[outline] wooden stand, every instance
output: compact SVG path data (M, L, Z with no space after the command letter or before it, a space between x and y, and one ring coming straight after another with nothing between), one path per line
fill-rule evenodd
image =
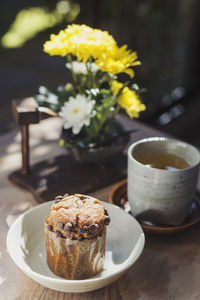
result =
M106 164L102 164L98 165L94 164L81 164L75 161L71 155L67 154L56 157L52 157L52 159L38 163L34 165L30 166L29 131L29 125L39 123L41 118L41 112L52 116L54 114L49 110L43 108L40 110L33 98L27 98L21 101L14 99L12 106L15 119L17 123L21 128L22 168L9 175L10 181L20 187L30 190L38 202L42 202L52 200L57 194L74 193L87 193L105 187L105 186L121 180L126 177L126 170L127 164L125 155L122 154L116 157L114 157Z
M40 119L40 113L37 104L33 98L26 98L22 100L13 100L12 105L12 109L14 118L17 123L21 128L21 141L22 161L22 165L21 172L24 176L25 175L30 171L29 162L29 125L31 124L35 124L39 123Z
M21 170L18 170L9 175L9 179L15 184L26 189L30 190L38 202L49 201L59 194L72 193L88 193L124 179L126 177L127 165L126 155L122 154L112 158L107 164L93 165L95 164L81 164L75 161L71 155L67 154L56 157L52 157L52 159L35 164L30 167L29 159L30 155L29 150L29 125L39 123L41 118L42 113L53 116L57 114L46 108L39 108L33 98L27 98L21 101L13 101L13 113L16 121L21 128L22 140L22 165ZM121 116L120 120L126 129L129 130L137 128L137 131L133 133L131 142L145 137L154 136L168 136L162 132L161 132L141 123L130 120Z

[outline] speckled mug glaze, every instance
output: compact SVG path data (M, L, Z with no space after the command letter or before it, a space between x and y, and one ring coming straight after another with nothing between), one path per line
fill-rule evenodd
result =
M131 208L132 214L140 220L149 221L155 223L173 225L179 225L184 221L193 200L196 189L199 171L200 159L200 153L196 148L189 144L176 140L160 137L152 137L139 140L131 145L128 150L128 198ZM135 159L138 153L143 154L150 152L165 152L175 154L185 159L189 163L191 167L183 169L175 170L176 171L151 168L142 164Z

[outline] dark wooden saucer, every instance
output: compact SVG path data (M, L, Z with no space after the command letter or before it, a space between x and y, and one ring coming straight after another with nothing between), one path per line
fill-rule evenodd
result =
M147 232L159 234L170 234L182 231L200 222L200 196L198 192L197 192L194 198L194 200L188 212L188 214L186 218L182 224L178 226L170 226L157 224L153 224L149 222L143 222L139 220L138 221L145 232ZM131 214L131 211L129 203L127 197L127 178L116 185L114 187L111 192L109 196L109 202L118 206L125 210L126 212Z

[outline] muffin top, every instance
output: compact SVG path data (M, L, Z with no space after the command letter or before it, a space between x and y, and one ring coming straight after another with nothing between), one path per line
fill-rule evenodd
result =
M45 219L47 226L48 230L55 232L58 237L65 237L65 238L81 240L88 239L93 239L103 234L105 227L105 225L109 225L110 221L110 216L109 218L108 213L104 208L101 202L95 198L89 196L78 194L70 195L66 194L63 196L57 196L51 208L49 216Z

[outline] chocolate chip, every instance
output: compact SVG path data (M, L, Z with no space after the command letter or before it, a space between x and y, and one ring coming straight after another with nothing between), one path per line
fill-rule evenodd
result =
M100 225L94 223L90 225L89 226L89 231L92 233L94 233L98 230L99 226Z
M105 215L109 216L108 215L108 212L104 207L104 211Z
M48 223L47 227L49 231L53 231L53 229L52 225L49 225Z
M79 199L82 200L83 200L87 198L86 196L79 196Z
M72 221L71 224L73 229L74 228L76 227L76 222Z
M63 196L59 195L55 197L55 200L59 200L63 199Z
M60 199L58 199L54 201L54 203L58 203L62 200Z
M62 233L58 230L56 230L56 236L59 237L63 237Z
M88 230L88 226L84 225L86 226L82 226L84 227L80 228L80 232L83 233L87 232Z
M55 197L55 202L53 203L57 203L60 202L63 198L63 197L59 195L60 196Z
M69 222L67 222L64 227L65 230L67 231L71 231L73 227L71 223Z
M107 225L109 225L110 221L110 217L108 216L106 216L104 220L104 223Z
M70 195L67 193L62 197L64 198Z
M57 226L60 230L63 230L65 225L64 223L60 222L59 222Z

